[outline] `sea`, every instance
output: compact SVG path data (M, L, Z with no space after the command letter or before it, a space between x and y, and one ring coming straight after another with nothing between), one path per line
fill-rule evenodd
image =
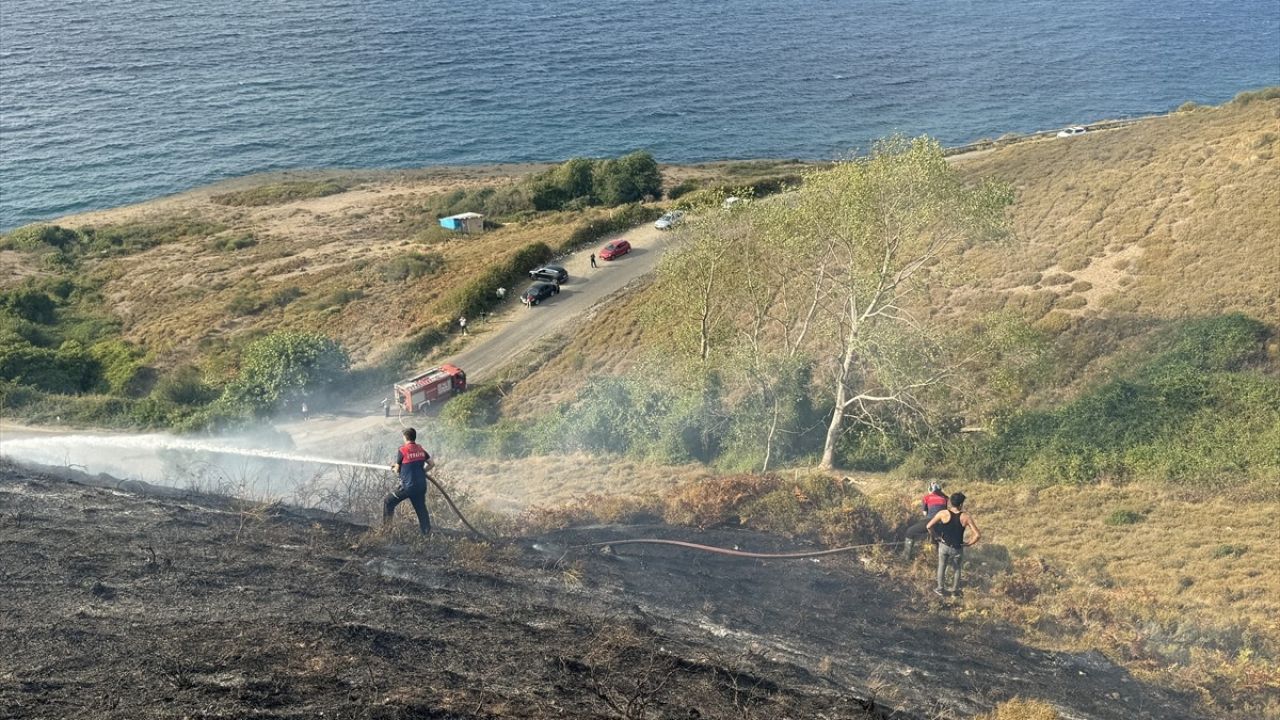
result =
M856 153L886 134L931 134L950 146L985 137L1170 111L1184 102L1221 103L1240 91L1280 84L1280 0L596 0L257 0L1 0L0 5L0 229L170 194L223 179L271 170L311 168L388 168L541 161L649 150L663 163L753 158L833 159Z

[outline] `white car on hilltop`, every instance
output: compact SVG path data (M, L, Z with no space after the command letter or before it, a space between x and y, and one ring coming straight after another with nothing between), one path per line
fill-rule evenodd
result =
M1074 126L1063 129L1057 133L1057 137L1061 138L1077 136L1086 133L1087 129L1081 126Z

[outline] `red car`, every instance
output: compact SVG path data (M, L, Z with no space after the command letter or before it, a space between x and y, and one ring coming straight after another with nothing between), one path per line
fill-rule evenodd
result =
M631 246L629 242L625 240L616 240L609 243L599 252L598 257L602 260L611 260L627 253L631 250Z

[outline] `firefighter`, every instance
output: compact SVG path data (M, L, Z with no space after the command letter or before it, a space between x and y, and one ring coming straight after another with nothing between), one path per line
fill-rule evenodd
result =
M920 505L923 519L908 528L904 542L904 558L910 560L913 555L914 547L927 536L927 524L936 514L946 508L948 499L937 481L930 483L929 492L922 497Z
M427 479L427 471L434 467L434 461L424 448L416 442L416 429L411 427L402 431L406 443L398 449L395 462L391 466L392 471L400 475L401 487L388 495L384 501L384 525L391 522L396 506L405 500L409 500L417 516L421 534L425 536L430 534L431 528L429 514L426 505Z

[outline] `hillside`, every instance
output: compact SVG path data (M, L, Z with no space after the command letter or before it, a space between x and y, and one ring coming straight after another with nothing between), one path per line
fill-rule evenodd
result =
M1107 359L1165 320L1238 311L1272 324L1280 320L1280 137L1280 100L1198 108L1073 138L1049 138L1016 143L955 159L956 166L973 179L998 179L1013 184L1017 196L1011 210L1014 238L1000 245L967 249L958 281L944 303L951 311L984 312L1007 308L1070 344L1088 347L1076 357L1081 364ZM596 326L567 340L565 347L513 390L509 404L527 406L534 397L562 398L573 388L579 367L601 374L624 372L664 329L643 324L641 310L649 301L640 293L625 297L607 325Z
M426 543L283 507L127 485L119 489L73 472L71 480L0 467L0 550L5 553L6 610L0 617L8 641L0 651L0 715L17 718L441 718L808 718L904 720L968 716L1018 695L1042 698L1039 707L1074 717L1167 720L1193 717L1182 698L1144 683L1093 652L1055 653L1027 648L998 627L936 612L879 572L876 557L805 562L749 562L630 547L611 552L583 545L608 542L642 528L576 530L489 545L447 535ZM742 531L682 532L648 527L662 536L767 549L779 547L778 539Z

